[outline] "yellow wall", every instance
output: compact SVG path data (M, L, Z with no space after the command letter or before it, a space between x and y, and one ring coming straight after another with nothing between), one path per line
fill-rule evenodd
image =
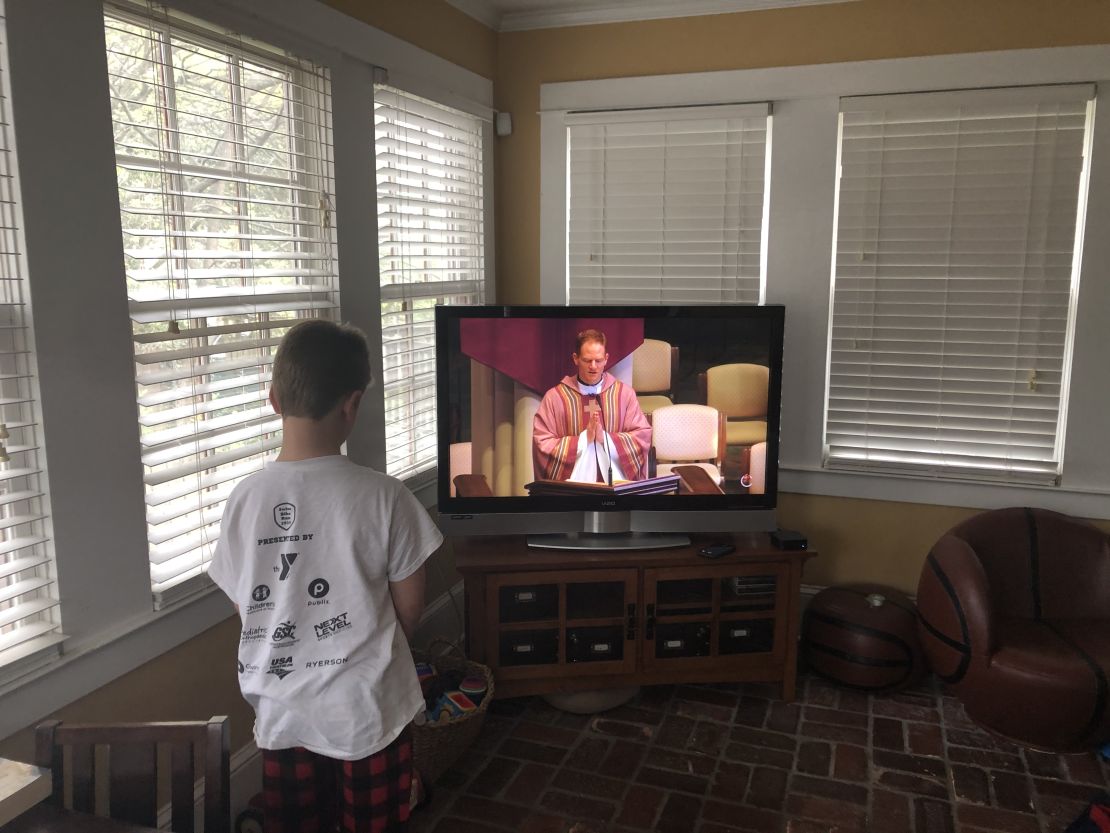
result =
M254 714L239 694L236 670L236 661L239 638L238 617L232 617L173 650L166 653L47 717L70 722L205 720L216 714L226 714L230 718L232 749L237 749L250 740ZM27 761L34 760L33 728L30 727L0 742L0 756Z
M495 107L513 114L514 135L498 140L496 151L496 206L498 303L539 303L539 198L540 164L539 127L540 87L541 83L619 77L826 63L1008 49L1110 43L1110 5L1104 0L860 0L854 2L732 14L504 33L499 36L497 73L494 81Z
M539 303L540 156L539 131L540 85L548 82L853 61L993 50L1110 43L1110 4L1102 0L862 0L846 3L689 18L575 27L501 34L494 90L497 109L513 113L513 136L499 139L496 151L496 207L498 303ZM806 567L805 582L820 585L853 581L879 582L914 592L923 558L940 533L976 511L959 508L793 494L780 495L779 525L805 532L821 555Z
M489 79L493 79L496 69L497 34L490 29L442 0L323 0L327 5L458 65Z

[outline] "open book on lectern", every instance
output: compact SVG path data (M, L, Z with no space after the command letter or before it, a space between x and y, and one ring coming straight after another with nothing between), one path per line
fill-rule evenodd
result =
M579 482L541 479L525 485L525 489L532 495L586 496L591 495L625 495L629 494L648 495L677 494L681 477L675 473L656 477L633 481L618 481L611 486L604 483Z

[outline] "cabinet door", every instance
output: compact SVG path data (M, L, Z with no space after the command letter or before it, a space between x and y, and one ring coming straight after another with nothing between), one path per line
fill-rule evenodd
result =
M505 573L487 577L486 597L491 603L486 613L487 657L502 679L526 679L557 675L608 674L632 672L636 667L636 649L639 625L636 598L637 570L619 569Z
M644 581L644 638L642 644L644 668L662 668L680 662L687 667L726 667L761 662L782 662L785 654L788 565L776 563L757 563L673 568L646 569Z

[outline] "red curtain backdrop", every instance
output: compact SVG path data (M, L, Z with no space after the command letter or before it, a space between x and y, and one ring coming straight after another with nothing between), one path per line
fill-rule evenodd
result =
M574 352L577 334L585 329L598 329L606 335L609 368L628 356L643 343L643 319L631 318L608 319L604 318L544 318L494 319L464 318L460 321L460 344L463 353L541 394L575 370L571 357Z

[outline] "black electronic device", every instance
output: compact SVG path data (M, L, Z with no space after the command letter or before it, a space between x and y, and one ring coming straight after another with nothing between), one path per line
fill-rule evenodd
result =
M778 529L771 533L771 541L773 545L782 550L803 550L807 549L807 539L805 535L797 531Z
M528 534L530 546L576 549L635 549L689 545L689 532L768 532L775 528L784 310L780 305L725 305L677 306L437 306L435 324L438 467L437 499L443 531L461 535ZM629 440L612 408L627 408L627 398L611 396L605 387L597 396L605 431L594 449L598 488L550 489L550 484L569 480L569 464L558 470L536 470L569 450L556 447L539 455L534 422L544 395L562 393L561 380L574 377L578 334L596 330L605 336L605 371L640 396L654 398L653 407L706 405L699 388L714 369L755 365L767 368L766 389L752 390L752 396L765 403L766 441L751 458L754 469L743 473L724 452L688 461L653 454L675 429L651 422L652 434ZM672 466L703 466L710 478L703 488L629 489L628 484L670 478ZM549 400L547 411L569 410L580 396L568 382L566 398ZM651 389L633 389L633 365L651 370Z
M734 545L726 543L709 545L698 549L698 554L706 558L713 559L719 558L732 552L735 550Z

